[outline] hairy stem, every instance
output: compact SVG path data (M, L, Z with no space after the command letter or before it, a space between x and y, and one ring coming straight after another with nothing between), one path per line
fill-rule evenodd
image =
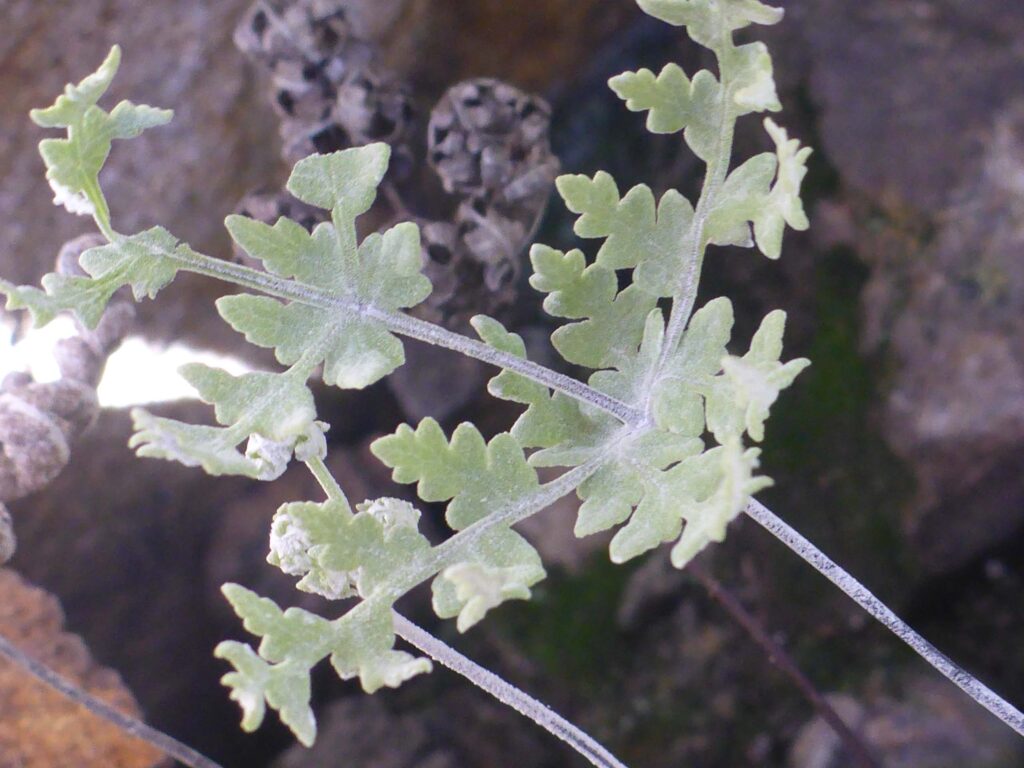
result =
M466 554L475 550L478 541L490 531L498 527L510 527L542 511L577 489L579 485L595 473L608 458L603 453L580 466L569 470L528 496L512 502L452 536L428 552L421 562L414 562L396 573L397 591L399 597L447 567L465 560Z
M307 466L327 496L329 500L342 503L351 510L351 506L346 495L340 485L328 469L323 459L315 457L305 461Z
M800 669L788 652L772 638L766 630L727 588L695 561L686 567L708 593L758 645L766 654L769 660L788 676L825 722L829 724L843 742L849 754L860 768L881 768L881 764L873 755L860 736L845 723L828 701Z
M827 556L807 539L759 502L752 499L744 511L855 601L863 609L891 631L929 663L976 701L1022 736L1024 736L1024 714L947 657L908 625L858 581Z
M268 273L209 257L190 250L183 250L161 254L179 263L183 269L247 288L288 301L293 301L321 309L341 312L380 322L392 332L452 350L487 363L513 372L609 413L624 423L637 424L643 419L640 411L615 398L598 391L578 380L439 326L402 313L389 311L351 298L323 291L296 281L284 279Z
M170 736L120 711L69 682L43 664L22 651L5 638L0 635L0 654L54 690L84 707L97 716L111 723L126 733L151 745L164 754L190 768L221 768L218 764Z
M395 633L443 666L459 674L504 704L512 708L567 744L597 768L626 768L626 766L593 738L542 703L488 670L469 659L399 614L394 613Z
M731 105L733 95L723 63L724 58L722 52L725 46L732 46L732 39L725 39L713 50L719 63L721 90L717 118L721 126L715 150L708 160L704 182L688 235L682 244L684 268L672 299L672 306L667 325L665 339L659 359L647 383L646 392L643 398L645 414L650 411L655 383L679 344L694 308L706 250L705 231L708 219L728 174L733 148L735 128L737 118Z
M394 573L393 584L387 591L389 600L394 601L447 567L465 560L467 552L472 552L480 538L498 526L510 527L544 510L563 497L571 493L600 467L607 457L602 453L581 466L569 470L528 496L508 504L452 536L425 554ZM345 495L321 459L313 459L305 462L329 499L345 499Z

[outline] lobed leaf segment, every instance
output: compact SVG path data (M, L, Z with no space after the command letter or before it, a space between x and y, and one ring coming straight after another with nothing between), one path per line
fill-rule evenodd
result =
M809 153L769 119L764 124L776 148L730 169L736 119L749 113L779 110L769 53L762 43L735 45L732 32L750 24L775 24L783 12L753 0L637 0L645 12L685 29L718 59L717 74L704 69L691 76L672 63L657 76L647 70L622 74L609 83L631 111L644 111L653 133L679 133L707 167L705 186L696 205L672 189L659 199L643 184L622 194L611 175L561 177L557 185L581 238L601 240L595 259L534 245L532 286L546 295L543 309L566 322L552 335L554 346L568 364L591 370L587 384L529 362L523 340L488 316L473 319L479 342L402 314L427 298L432 288L421 272L419 230L410 222L358 241L356 219L371 207L388 166L389 147L377 144L307 158L296 165L287 184L294 197L331 213L312 233L285 217L272 225L233 215L225 223L234 241L264 266L260 271L200 255L160 227L128 236L114 230L98 178L112 142L167 121L171 113L122 101L109 114L97 105L119 66L116 47L99 70L32 117L43 127L67 128L67 139L47 139L40 146L57 200L73 212L92 216L109 243L82 255L86 277L45 276L42 290L0 283L9 308L27 308L40 325L66 310L93 326L113 292L129 285L137 298L152 297L184 269L254 290L218 300L220 316L251 343L273 349L283 370L234 376L207 366L189 365L183 373L214 410L218 426L187 424L136 411L133 444L140 455L175 460L210 472L273 480L293 458L308 464L328 499L284 504L272 522L269 562L299 579L298 588L335 600L355 598L356 604L334 621L294 608L285 610L235 584L224 592L260 647L224 642L216 651L235 668L223 680L244 712L243 728L256 729L270 706L306 745L317 731L310 703L310 670L327 657L341 678L358 678L366 691L396 685L431 668L429 661L395 650L394 601L425 580L432 580L434 609L465 632L506 600L525 599L545 574L539 554L512 526L574 491L582 501L575 530L579 537L618 527L609 551L613 561L624 562L671 541L673 563L681 568L710 543L723 541L729 524L770 480L757 474L760 442L771 405L809 361L781 362L784 312L768 314L743 356L729 354L734 313L728 298L716 299L693 311L704 255L710 245L756 246L768 258L779 258L784 227L807 228L799 193ZM363 388L380 380L405 362L399 334L422 339L483 359L504 369L488 384L491 395L526 406L511 430L487 441L472 424L462 424L449 436L431 418L374 442L373 453L426 502L444 502L452 537L435 546L418 529L420 512L405 501L383 498L352 506L325 467L327 425L318 421L308 382L315 375L340 388ZM566 468L555 480L541 484L538 467Z

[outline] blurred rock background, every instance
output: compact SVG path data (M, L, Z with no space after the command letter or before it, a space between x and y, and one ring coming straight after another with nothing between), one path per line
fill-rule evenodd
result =
M863 580L933 642L1017 703L1024 702L1024 202L1024 6L1017 0L821 0L788 3L785 23L755 33L772 47L783 105L782 124L816 150L805 190L812 230L786 236L785 258L774 264L743 251L709 258L703 292L735 297L740 344L770 308L790 312L787 354L815 361L775 409L765 445L765 470L777 480L763 500ZM64 474L48 488L11 505L20 546L11 567L62 600L70 630L82 636L98 662L119 672L151 722L231 766L479 767L580 765L579 760L522 720L443 672L371 699L325 674L316 684L324 734L313 752L297 748L276 724L244 737L210 652L218 640L242 633L217 592L222 581L240 581L280 600L323 610L264 562L268 521L279 503L316 494L300 472L269 486L212 478L174 465L136 460L127 448L128 414L109 410L83 439ZM852 764L805 700L690 576L673 571L659 554L622 569L609 565L601 543L572 540L569 504L529 527L551 568L533 603L507 606L464 639L430 619L426 592L411 595L406 611L586 728L633 766L843 766ZM0 276L36 282L64 241L87 225L53 206L34 145L42 135L25 116L97 64L114 41L126 50L114 95L176 109L174 124L116 148L106 172L112 207L126 231L160 222L204 252L231 257L221 221L252 188L280 186L286 176L264 76L230 42L249 0L6 2L0 8L0 136ZM650 138L603 84L613 73L678 60L689 72L708 62L683 35L639 14L631 0L348 0L353 21L427 112L449 86L468 77L497 77L549 99L554 150L566 172L611 171L623 187L640 182L694 192L702 170L675 137ZM747 520L702 563L764 624L888 766L1024 766L1019 740L965 700L806 566ZM356 395L321 391L320 410L332 423L332 465L351 495L401 494L365 450L369 440L409 418L395 392L383 386ZM247 355L211 307L222 286L184 278L139 313L143 335ZM486 399L482 388L467 393L444 423L469 419L495 432L509 426L515 411ZM543 353L547 328L535 294L521 282L509 321ZM571 245L571 217L553 200L537 239L559 247ZM740 156L766 149L767 139L753 118L739 132ZM197 404L162 406L178 416L203 412ZM414 385L444 391L444 378L424 377Z

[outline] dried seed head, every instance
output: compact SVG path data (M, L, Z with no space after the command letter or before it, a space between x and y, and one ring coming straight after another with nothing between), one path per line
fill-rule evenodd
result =
M448 91L435 108L431 116L428 135L429 159L448 191L464 196L491 196L506 197L505 190L538 168L550 166L553 158L548 137L550 122L550 108L542 99L525 93L505 83L491 79L474 79L457 84ZM550 182L537 185L537 192L550 190ZM517 191L517 199L525 196Z

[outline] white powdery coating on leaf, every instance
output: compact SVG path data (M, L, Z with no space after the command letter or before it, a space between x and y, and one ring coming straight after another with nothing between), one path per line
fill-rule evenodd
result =
M308 552L311 542L308 531L303 527L288 513L278 513L271 527L269 563L278 566L285 574L298 576L307 574L314 565Z
M54 193L53 203L58 206L62 206L72 214L90 216L96 213L95 207L87 197L50 178L49 184Z
M353 585L358 583L359 569L354 572L341 571L319 568L311 571L295 586L301 590L309 593L316 594L330 600L340 600L353 596Z
M266 481L277 479L284 473L292 456L295 440L284 442L276 442L265 438L257 434L252 434L247 444L246 457L259 462L259 479Z
M357 505L357 510L373 516L381 523L385 530L385 535L398 528L409 528L417 531L421 515L420 511L407 501L400 499L388 497L383 497Z

